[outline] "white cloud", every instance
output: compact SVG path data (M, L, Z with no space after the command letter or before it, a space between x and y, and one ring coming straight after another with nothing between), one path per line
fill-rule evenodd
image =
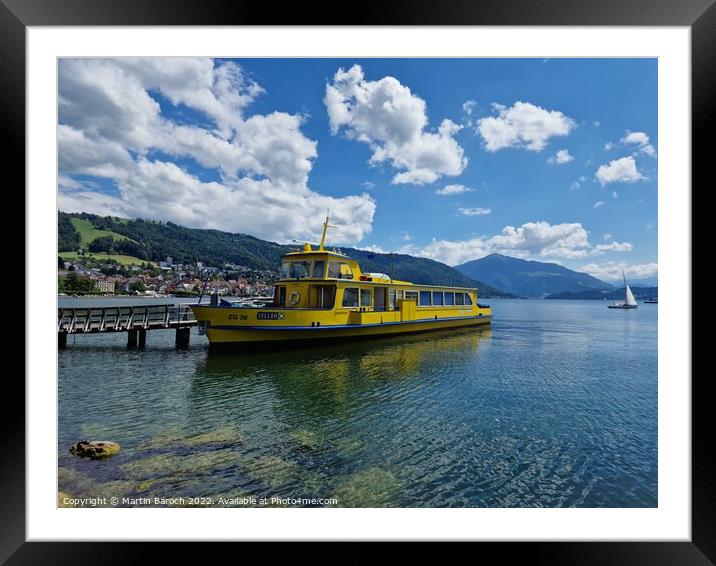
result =
M613 239L613 235L609 233L605 233L604 235L603 233L603 238L605 241L609 241Z
M635 182L646 178L637 170L636 163L633 157L629 156L612 161L606 165L601 165L598 169L595 174L596 179L600 182L602 186L610 183L619 182Z
M658 274L658 263L636 264L632 265L622 262L605 262L600 264L592 263L582 266L581 271L585 272L599 279L606 281L621 281L623 271L627 278L632 278L636 279L654 276Z
M126 210L126 204L122 199L96 191L75 191L60 191L58 198L58 209L67 212L86 212L103 216L111 216L128 217L132 215Z
M527 102L518 101L510 108L500 104L493 104L493 109L499 114L495 117L486 117L477 121L477 130L483 139L486 150L492 152L511 147L522 148L533 151L542 151L551 137L568 135L576 125L574 121L559 111L549 111Z
M618 193L616 191L612 191L612 198L616 199L617 197L618 199Z
M491 209L487 208L462 208L462 207L458 209L460 213L466 216L473 216L488 215L491 213Z
M558 151L554 156L552 156L547 160L549 164L564 164L573 161L574 157L570 155L568 149L563 149Z
M390 253L384 249L380 246L373 244L365 246L360 246L355 249L357 249L370 252L383 254Z
M83 192L60 193L59 209L69 212L91 212L95 214L170 220L189 227L200 228L225 229L229 227L237 231L277 241L289 241L294 238L315 241L321 232L326 209L330 209L331 223L337 227L331 233L331 240L335 243L360 241L369 232L375 209L374 201L365 195L336 198L321 195L312 191L298 192L292 188L273 184L267 179L257 180L246 177L232 181L216 182L204 182L170 162L140 160L126 178L118 181L120 197L110 197L104 194Z
M463 112L469 116L471 116L477 105L477 102L474 100L467 100L464 104L463 102L462 108Z
M601 255L606 252L610 251L619 252L629 252L633 250L633 245L628 242L613 242L609 244L599 244L594 247L591 252L591 255Z
M474 191L474 189L465 186L460 184L452 184L441 188L435 191L437 195L446 196L450 196Z
M650 137L644 132L631 132L627 131L626 135L619 142L625 145L637 145L637 153L643 153L652 157L656 157L656 152L654 148L650 143Z
M87 137L84 132L67 125L59 125L57 134L58 146L59 170L63 175L77 174L106 177L122 177L128 168L132 166L133 161L128 151L118 142L103 140L92 140Z
M332 133L336 134L343 129L347 137L368 144L372 151L371 164L389 163L400 172L392 179L394 184L408 183L417 184L431 183L445 175L450 176L459 175L467 165L467 159L461 146L455 141L454 136L462 127L447 119L443 120L436 132L425 131L428 124L425 101L413 94L409 88L390 76L374 81L366 80L362 68L355 65L346 71L341 68L336 72L332 83L326 85L325 103Z
M581 187L581 183L578 181L574 181L570 186L570 191L575 191L580 189Z
M605 151L609 151L614 148L614 143L610 142L606 142L604 146Z
M204 58L59 59L59 207L64 210L168 220L189 226L250 233L259 237L285 241L295 238L315 240L320 236L322 218L330 207L332 223L338 227L331 235L334 242L355 243L370 232L376 202L366 194L337 198L322 195L309 189L308 178L317 154L317 144L300 131L306 117L278 111L267 114L248 115L248 107L264 90L236 64ZM69 181L79 174L110 178L119 189L115 196L93 190L86 184L79 188ZM188 158L211 172L216 180L208 183L170 161L174 158Z
M594 204L593 208L598 208L603 207L605 203L602 201L598 201Z
M630 243L618 243L590 245L588 233L580 223L551 224L542 221L526 223L519 227L505 226L500 234L492 236L482 236L460 241L435 240L420 249L413 245L401 247L401 252L429 258L451 265L456 265L494 253L503 253L514 257L542 259L547 258L551 261L562 259L579 259L603 254L608 251L630 251L632 247Z

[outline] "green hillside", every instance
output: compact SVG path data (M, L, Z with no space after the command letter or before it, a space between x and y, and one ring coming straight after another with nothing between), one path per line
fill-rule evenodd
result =
M110 230L97 229L92 222L86 219L75 217L71 217L70 220L71 224L80 235L80 245L85 247L98 238L105 237L111 237L116 240L123 240L132 239Z
M141 265L147 261L131 256L119 254L96 253L88 252L81 255L77 252L59 252L58 255L64 259L71 260L76 260L80 258L90 258L98 260L111 260L121 265Z
M102 217L86 213L74 214L60 213L59 250L66 253L86 248L96 255L104 254L130 256L141 261L160 262L170 255L176 263L194 263L198 261L210 266L222 266L228 263L246 266L253 269L277 272L284 254L299 248L295 245L289 246L263 240L247 235L230 233L217 230L191 229L169 222L123 219L112 217ZM400 254L380 254L359 250L344 248L343 252L359 261L363 271L386 273L396 279L425 284L477 287L479 296L485 298L511 295L475 280L446 265L433 260ZM83 243L90 237L94 238L87 244Z

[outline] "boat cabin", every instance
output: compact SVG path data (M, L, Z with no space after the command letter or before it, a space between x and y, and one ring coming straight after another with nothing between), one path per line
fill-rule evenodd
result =
M476 300L474 289L432 286L418 286L409 282L394 280L387 275L375 273L363 273L355 260L335 251L319 250L315 251L306 243L303 250L286 254L283 259L280 276L276 284L273 303L274 307L297 309L347 309L365 311L385 311L400 310L404 303L412 302L412 307L406 304L407 308L423 307L458 308L472 307Z

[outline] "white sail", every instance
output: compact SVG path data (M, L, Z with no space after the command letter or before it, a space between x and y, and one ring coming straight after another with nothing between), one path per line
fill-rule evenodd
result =
M626 284L626 304L629 305L637 305L637 302L628 284Z

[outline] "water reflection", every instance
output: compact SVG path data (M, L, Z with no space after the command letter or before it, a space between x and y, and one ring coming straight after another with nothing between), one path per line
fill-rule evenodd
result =
M490 340L491 332L489 328L444 331L421 335L378 339L297 350L284 350L278 353L209 353L203 365L198 366L189 394L190 404L201 412L208 397L213 399L219 396L242 404L241 396L258 381L269 386L270 392L265 391L261 400L271 406L278 404L290 414L281 416L289 419L292 413L297 420L310 420L344 415L354 403L372 403L373 399L369 392L397 381L408 382L443 365L462 365L469 359L477 357L480 344Z

